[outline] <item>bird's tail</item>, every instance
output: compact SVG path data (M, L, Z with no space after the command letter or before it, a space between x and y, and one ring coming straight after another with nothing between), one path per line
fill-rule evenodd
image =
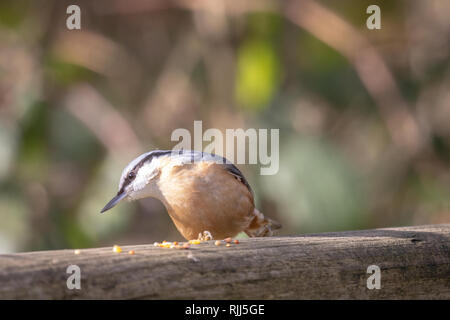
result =
M247 228L243 231L250 237L268 237L273 235L273 231L281 228L281 224L269 218L264 217L264 215L255 208L253 213L254 217Z

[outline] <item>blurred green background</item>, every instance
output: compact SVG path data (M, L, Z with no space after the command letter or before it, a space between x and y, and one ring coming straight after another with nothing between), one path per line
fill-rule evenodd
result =
M150 243L157 241L182 239L171 222L162 204L152 199L123 204L103 215L98 212L116 192L119 176L124 165L141 153L154 149L171 149L176 143L169 140L175 128L193 130L193 120L203 120L203 128L280 128L280 169L277 175L260 176L258 165L239 165L255 191L258 209L283 224L281 235L342 230L450 222L450 4L449 0L360 1L207 1L137 1L24 1L0 2L0 253L22 251ZM81 30L68 30L66 9L72 3L81 7ZM372 3L381 7L381 30L368 30L366 9Z

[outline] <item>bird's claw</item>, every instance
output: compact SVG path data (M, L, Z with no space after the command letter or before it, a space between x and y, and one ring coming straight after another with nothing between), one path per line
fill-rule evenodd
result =
M203 231L203 233L199 233L198 238L198 240L204 241L213 240L213 238L212 234L208 231L204 230L206 231Z

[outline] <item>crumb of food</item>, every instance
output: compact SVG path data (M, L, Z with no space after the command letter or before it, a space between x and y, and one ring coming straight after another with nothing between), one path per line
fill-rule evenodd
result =
M239 240L235 239L234 242L235 244L239 244L240 243Z
M229 238L227 238L223 240L227 243L229 243L233 240L232 239L228 237Z
M116 245L114 245L113 248L113 252L118 253L122 252L122 248L120 246Z
M189 244L199 244L202 242L199 240L189 240Z
M74 254L77 255L78 255L82 252L78 249L76 249L75 251L74 249Z
M128 254L133 255L135 254L135 251L134 250L130 250L129 252L128 250Z
M163 241L162 243L156 242L153 245L156 247L164 248L179 249L187 249L190 247L191 241L188 242L190 243L180 243L176 241L174 242ZM193 244L199 244L200 242L199 240L198 242L194 241Z
M173 242L163 241L162 243L156 242L153 244L155 247L166 248L174 248L179 249L181 247L179 243L177 241Z
M215 245L218 246L222 245L221 244L221 241L217 240L216 242L215 240Z
M231 245L232 244L228 243L227 242L226 247L231 247Z

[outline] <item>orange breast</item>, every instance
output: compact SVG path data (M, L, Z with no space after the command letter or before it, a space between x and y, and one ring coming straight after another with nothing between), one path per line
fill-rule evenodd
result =
M163 198L162 200L177 228L186 239L196 239L201 232L209 230L215 239L223 239L227 237L232 237L246 228L253 217L254 203L253 196L246 186L225 170L222 165L211 162L200 162L178 166L166 166L162 169L158 184Z

